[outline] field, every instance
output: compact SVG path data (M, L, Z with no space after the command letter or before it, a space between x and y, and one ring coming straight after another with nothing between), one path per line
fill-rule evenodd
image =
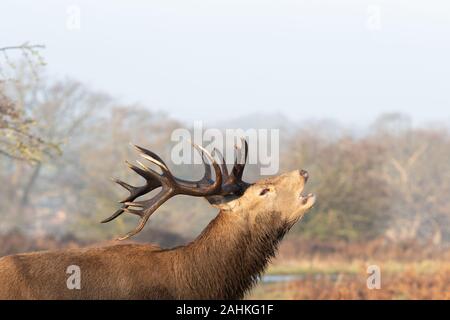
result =
M428 246L413 244L392 245L381 241L375 241L365 244L349 244L341 243L329 244L317 243L299 247L299 242L291 239L281 246L279 257L274 260L268 271L267 281L258 284L255 288L246 298L251 299L450 299L450 248L435 248ZM366 268L370 265L376 265L380 267L381 275L381 289L368 289L367 284L368 273ZM272 283L273 278L280 280Z

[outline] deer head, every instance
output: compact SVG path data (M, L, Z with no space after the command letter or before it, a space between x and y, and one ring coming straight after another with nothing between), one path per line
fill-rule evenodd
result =
M163 173L160 174L137 160L140 167L127 163L130 168L146 180L146 185L135 187L117 179L114 181L130 192L129 197L122 201L122 207L101 223L109 222L125 212L141 216L141 221L135 229L118 240L124 240L136 234L142 230L149 218L155 211L160 206L171 197L180 194L206 198L212 205L220 209L223 213L233 214L241 221L250 225L256 224L260 221L270 221L272 228L279 229L282 234L293 226L315 202L314 194L302 195L309 174L304 170L297 170L274 177L261 180L252 184L243 181L242 178L248 152L248 143L242 139L242 144L244 148L244 155L242 160L241 148L236 146L237 154L232 171L229 173L223 157L218 150L214 150L212 155L205 149L197 145L192 144L201 154L205 170L203 178L198 181L188 181L174 177L163 160L157 155L151 151L138 146L134 146L142 157L159 167ZM150 200L136 201L136 199L158 188L162 188L160 192ZM216 153L221 160L220 165L216 162L215 157ZM211 166L213 166L215 179L212 181ZM211 167L206 161L206 157L210 161Z
M271 215L277 215L277 219L276 224L282 229L289 229L303 216L305 212L313 206L315 202L315 197L312 193L304 196L302 192L308 179L308 173L303 170L296 170L275 177L261 180L253 184L247 188L242 196L236 198L226 196L221 199L219 203L213 204L224 212L234 213L243 218L243 220L251 224L255 224L261 221L268 221ZM276 225L271 226L276 228Z

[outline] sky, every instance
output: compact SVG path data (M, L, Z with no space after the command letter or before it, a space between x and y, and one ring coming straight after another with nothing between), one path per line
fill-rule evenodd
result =
M382 112L401 112L409 114L415 122L450 121L450 2L442 0L371 0L272 0L162 0L132 1L0 0L0 47L19 44L27 41L46 45L43 55L47 63L47 72L52 76L73 78L128 103L140 102L152 110L161 110L187 123L199 120L214 122L257 113L269 115L279 113L286 115L291 121L328 118L350 124L368 124Z

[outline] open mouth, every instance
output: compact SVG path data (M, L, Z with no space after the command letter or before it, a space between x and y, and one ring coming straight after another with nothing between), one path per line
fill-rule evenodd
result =
M309 205L311 207L314 205L315 201L315 195L311 193L310 193L307 195L306 196L301 193L300 194L300 201L303 206ZM305 185L308 180L309 176L309 173L305 170L300 170L300 175L303 177Z
M310 199L311 199L315 198L314 194L310 193L309 194L305 196L305 195L300 194L300 200L303 205L306 205Z

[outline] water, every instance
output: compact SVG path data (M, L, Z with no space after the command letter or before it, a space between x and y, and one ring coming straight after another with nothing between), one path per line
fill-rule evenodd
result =
M304 279L304 276L302 275L298 275L293 274L289 275L266 275L262 276L262 282L265 283L270 283L287 282L291 281Z
M284 274L282 275L272 274L270 275L266 275L262 276L261 281L266 284L272 283L289 282L289 281L302 280L306 278L306 274ZM317 274L311 275L316 279L325 278L330 279L334 281L336 281L339 275L340 274L336 274L332 273L333 274Z

